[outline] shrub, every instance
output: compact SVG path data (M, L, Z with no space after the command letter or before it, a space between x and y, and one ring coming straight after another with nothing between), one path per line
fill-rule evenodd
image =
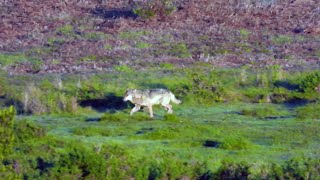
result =
M27 56L26 58L25 54L1 54L0 52L0 65L3 66L11 65L16 63L20 63L26 61L27 61Z
M251 149L255 147L255 145L253 144L248 140L242 137L238 136L233 136L226 138L219 146L219 148L223 149L232 150L242 150Z
M173 70L175 67L175 65L170 63L163 63L159 64L160 67L166 70Z
M220 81L218 79L218 73L215 71L211 71L208 75L204 73L203 73L197 69L193 69L193 71L187 71L187 76L191 81L187 82L185 86L179 91L182 91L186 96L187 94L190 99L196 99L197 103L206 104L211 104L215 102L222 102L224 99L225 94L226 96L226 91L224 87L222 86ZM192 97L192 96L196 96L197 97Z
M97 154L93 150L86 147L78 143L74 143L69 146L65 147L66 151L58 154L58 158L55 158L54 161L55 167L50 170L46 172L49 176L56 176L54 179L63 175L68 174L73 176L70 177L81 177L85 179L103 179L106 175L106 162L102 155Z
M27 86L26 89L23 94L22 100L23 104L24 112L28 113L37 114L41 114L46 112L47 110L46 106L45 105L42 101L40 97L43 96L43 92L37 87L33 84Z
M320 103L312 103L301 107L298 107L296 110L296 115L298 119L320 119Z
M173 43L171 46L169 51L169 55L171 55L175 57L182 58L187 58L191 57L191 53L190 53L186 44L184 43Z
M292 94L291 94L290 90L287 89L282 87L278 87L273 89L273 93L268 97L270 97L270 101L274 103L281 103L287 101L291 98L292 98Z
M76 92L77 98L80 100L84 100L91 99L100 98L104 97L105 93L104 92L104 86L101 82L96 80L93 80L89 82L84 82L81 87L82 88L78 88Z
M283 168L284 175L284 179L316 179L320 177L320 160L316 158L315 159L311 158L301 157L296 157L291 159L286 162Z
M276 44L287 44L292 42L293 40L293 38L289 36L285 35L280 35L278 36L274 36L272 39L273 43Z
M73 35L74 31L73 26L71 25L67 25L69 24L66 25L61 27L57 29L59 33L64 34L62 35L68 36Z
M300 81L300 87L303 91L307 92L305 91L314 91L316 87L318 87L320 84L320 73L319 71L316 71L309 73L303 77Z
M268 89L264 88L250 87L242 90L245 90L242 92L243 94L247 99L247 101L251 102L260 103L267 102L268 100Z
M23 142L30 139L38 138L42 137L46 135L46 129L39 125L33 122L25 120L21 120L16 123L14 127L15 135L16 139L14 139L18 142Z
M0 160L2 160L2 158L11 153L12 153L12 147L14 139L14 128L13 130L14 124L14 117L16 112L14 107L12 105L10 108L6 109L0 111Z
M172 0L152 0L148 1L139 1L135 3L135 7L133 11L135 14L141 17L146 19L151 18L155 16L166 16L172 13L175 9L174 4L173 6Z
M251 33L249 30L243 28L239 30L240 35L244 38L247 39Z
M136 45L137 48L142 49L150 48L152 45L144 42L137 42Z
M267 107L262 107L252 108L248 108L241 110L240 114L247 116L251 116L259 118L264 118L268 117L281 116L288 115L288 112L286 111L282 111L274 107L270 107L266 106Z
M225 161L221 163L223 164L222 165L216 174L218 180L219 179L248 179L249 174L250 176L249 168L250 168L248 164L244 162L238 163Z
M132 68L128 67L130 66L124 65L117 65L119 66L114 66L114 69L119 72L122 72L129 73L133 71Z

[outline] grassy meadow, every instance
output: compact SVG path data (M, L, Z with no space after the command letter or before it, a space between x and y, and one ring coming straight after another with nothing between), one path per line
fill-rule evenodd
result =
M124 66L119 66L116 71L105 74L92 74L10 75L3 73L1 77L0 102L2 109L0 116L2 124L0 134L1 138L0 171L1 177L8 179L318 179L320 170L320 112L319 95L315 88L320 82L320 71L286 71L277 66L261 69L250 69L245 67L238 69L213 69L205 64L200 64L194 68L178 68L166 62L161 67L138 72ZM155 117L151 120L146 109L129 116L132 104L123 102L122 97L127 88L168 88L184 103L173 106L174 114L167 114L163 108L158 106L154 108Z

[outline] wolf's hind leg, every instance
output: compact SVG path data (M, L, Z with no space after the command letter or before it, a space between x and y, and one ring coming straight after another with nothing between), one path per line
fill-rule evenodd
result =
M141 106L139 105L135 105L135 107L131 110L130 115L130 116L134 114L132 113L134 113L140 110Z
M167 113L172 114L173 113L172 106L173 105L167 104L162 104L163 108L164 106L167 111Z
M165 110L167 110L168 112L168 108L166 106L162 105L163 108L164 106Z

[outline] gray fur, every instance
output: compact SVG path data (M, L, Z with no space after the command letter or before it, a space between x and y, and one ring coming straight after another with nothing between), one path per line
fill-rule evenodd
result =
M181 101L175 98L174 94L170 91L166 89L152 89L142 90L134 89L130 89L126 91L126 92L123 99L125 101L129 101L136 105L135 106L131 111L130 114L131 116L133 113L138 111L143 106L144 106L148 107L150 115L150 117L153 117L153 114L152 105L159 104L160 104L169 112L167 113L172 113L172 105L169 104L170 102L171 101L177 104L181 104Z

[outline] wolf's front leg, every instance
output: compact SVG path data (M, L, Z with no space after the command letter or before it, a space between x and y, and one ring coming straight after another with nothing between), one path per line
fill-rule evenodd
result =
M134 113L140 110L141 106L136 104L134 108L131 110L130 115L130 116L134 114L132 113Z
M150 117L153 118L153 114L152 105L148 105L149 113L150 113Z

